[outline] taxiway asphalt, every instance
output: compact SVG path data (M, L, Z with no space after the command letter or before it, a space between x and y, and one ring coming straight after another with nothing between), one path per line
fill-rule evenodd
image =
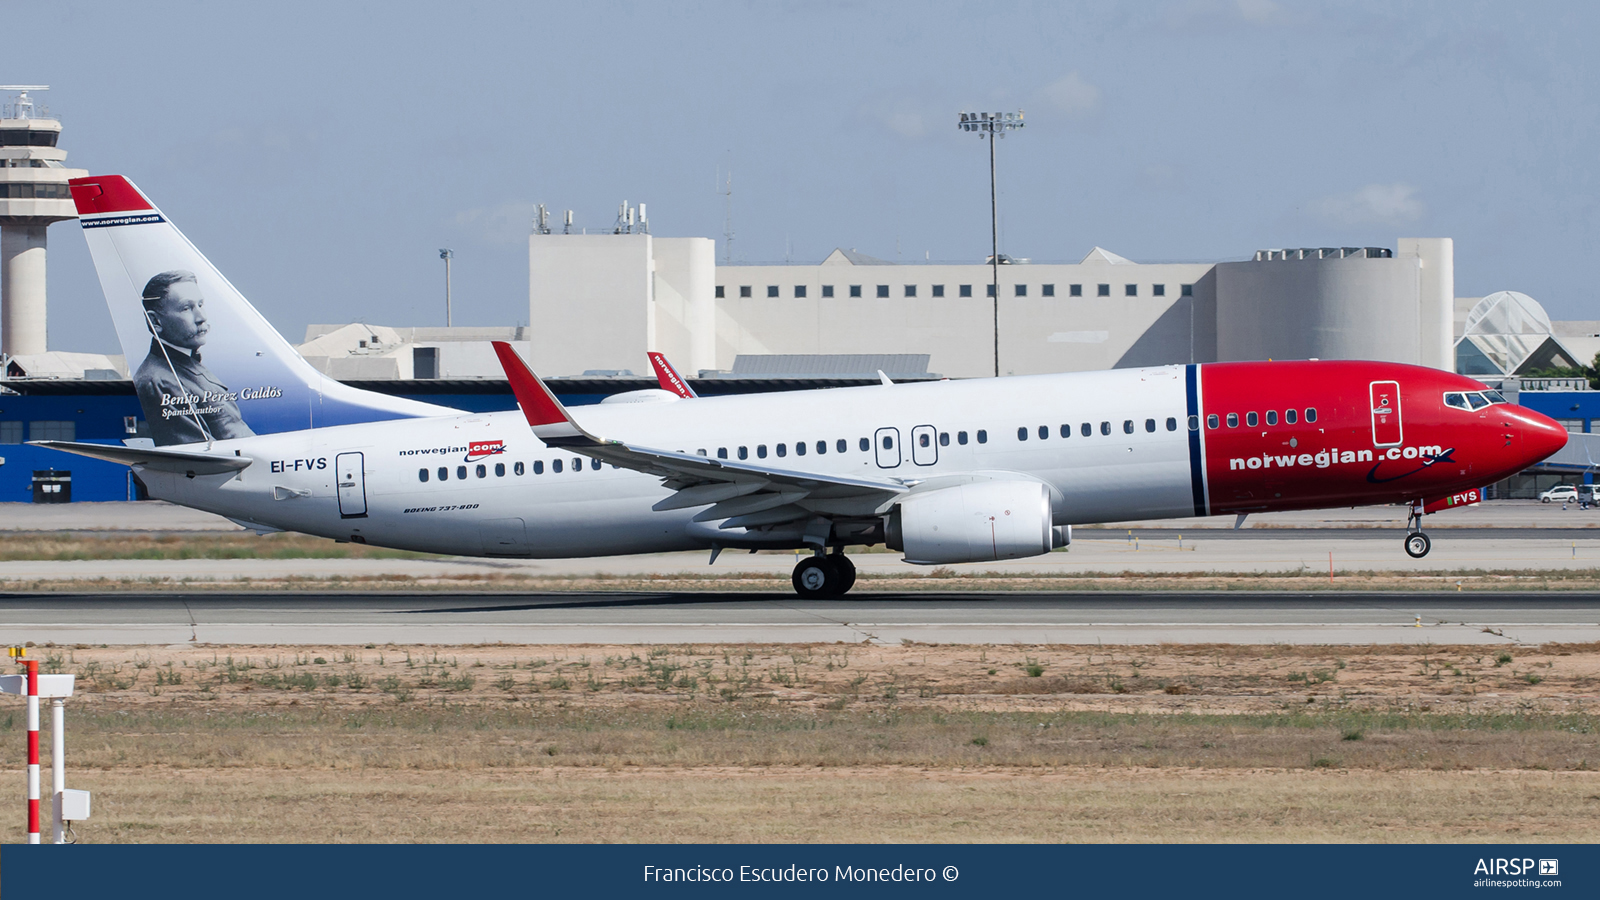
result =
M741 642L879 642L1077 644L1530 644L1600 641L1600 593L1419 594L1415 593L1305 594L915 593L860 593L840 601L801 601L777 592L736 594L676 591L649 593L464 593L392 594L310 593L0 594L0 641L65 644L480 644L667 644Z

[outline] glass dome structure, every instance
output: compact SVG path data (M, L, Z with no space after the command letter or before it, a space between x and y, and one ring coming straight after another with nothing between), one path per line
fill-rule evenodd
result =
M1580 368L1573 355L1554 335L1550 319L1540 304L1528 295L1512 291L1502 291L1488 295L1477 302L1467 316L1462 336L1455 345L1456 372L1467 375L1508 376L1553 368Z

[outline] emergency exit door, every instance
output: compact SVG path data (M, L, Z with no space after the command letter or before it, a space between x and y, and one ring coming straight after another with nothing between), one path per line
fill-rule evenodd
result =
M338 453L335 462L335 469L338 500L341 518L358 518L367 516L367 506L364 483L364 458L361 452Z
M1401 445L1403 437L1402 418L1399 385L1396 381L1377 381L1370 384L1371 419L1374 445L1380 447Z
M877 466L884 468L895 468L901 464L901 453L899 443L900 434L897 428L885 427L877 430L874 437L874 444Z

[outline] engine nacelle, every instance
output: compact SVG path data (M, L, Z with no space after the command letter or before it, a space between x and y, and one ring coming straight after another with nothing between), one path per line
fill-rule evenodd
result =
M926 564L977 562L1022 558L1047 553L1064 542L1053 526L1049 487L1041 483L1021 480L972 483L910 494L887 516L887 544L890 549L904 551L907 563Z

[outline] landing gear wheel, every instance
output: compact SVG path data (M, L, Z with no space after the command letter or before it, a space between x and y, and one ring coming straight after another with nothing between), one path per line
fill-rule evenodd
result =
M797 593L804 599L829 599L842 593L843 580L841 571L832 564L827 556L814 556L802 560L795 568L792 575L792 583Z
M839 596L846 593L852 588L856 580L856 568L851 560L841 553L834 553L827 558L840 575L840 586L838 592Z
M1405 550L1410 557L1420 559L1426 556L1431 548L1431 539L1424 533L1419 531L1409 534L1405 539Z

